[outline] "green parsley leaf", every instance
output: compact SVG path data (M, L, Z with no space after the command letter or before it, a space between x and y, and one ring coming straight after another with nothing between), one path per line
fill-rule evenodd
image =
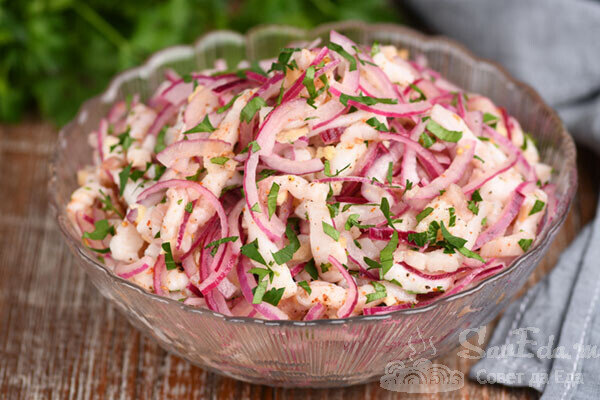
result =
M389 226L393 228L394 228L393 223L391 219L390 212L390 208L388 199L386 197L382 197L380 207L380 209L382 213L386 219Z
M468 205L467 207L473 214L478 215L479 209L476 202L474 201L468 201Z
M308 92L311 99L313 99L318 96L317 95L317 91L316 90L314 81L315 77L315 67L313 64L306 69L304 78L303 79L302 83L306 88Z
M435 140L430 137L426 132L424 132L420 135L419 139L419 143L425 148L428 148L432 146L435 142Z
M381 251L380 254L380 261L381 265L380 276L383 278L388 271L390 270L393 265L393 253L397 248L399 243L399 239L398 232L394 229L391 239Z
M259 110L261 108L267 105L264 99L258 96L251 99L244 107L241 112L240 117L241 121L244 121L248 123L253 119L255 115Z
M419 87L414 84L409 84L410 88L419 94L420 95L418 98L410 100L411 104L413 102L423 101L427 99L427 98L424 93Z
M228 103L221 107L217 109L217 114L220 114L231 108L234 103L241 95L241 93L240 93L236 95L228 102Z
M133 144L134 140L129 134L129 130L127 130L127 131L119 135L118 136L119 140L118 144L111 146L110 147L110 151L112 152L117 145L121 145L123 150L127 151L129 147Z
M309 285L306 281L301 281L297 283L298 285L299 286L305 290L309 295L313 292L312 291Z
M109 224L108 220L103 219L94 222L94 231L90 232L83 232L82 238L93 240L103 240L108 234L115 235L115 230L113 226Z
M376 56L374 55L380 52L380 46L378 41L375 41L372 46L371 49L371 53L370 51L371 57L372 57Z
M334 43L330 43L326 46L330 49L336 52L346 59L349 62L350 66L350 71L353 71L357 69L357 62L354 56L353 56L346 51L343 47L338 44Z
M238 240L238 236L229 236L231 237L227 237L219 239L209 243L204 247L208 249L212 247L214 252L214 254L213 254L211 250L211 255L215 255L218 248L221 244L223 244L229 242L234 242Z
M385 104L397 104L399 100L391 98L380 98L358 95L360 96L355 96L344 94L342 93L339 98L340 101L344 106L348 106L348 101L352 101L370 106L380 103Z
M167 146L165 143L165 136L167 133L167 128L165 127L166 128L162 128L156 137L156 145L154 145L154 152L157 154L164 150Z
M267 287L268 283L267 280L262 279L258 284L253 290L253 297L252 304L259 304L263 301L263 297L265 294Z
M265 268L260 268L254 267L247 271L258 276L258 281L260 282L264 277L268 276L270 281L272 282L274 275L274 271L270 268L269 267Z
M419 223L425 218L433 212L435 210L431 207L427 207L416 216L417 223Z
M384 123L380 122L376 117L372 117L366 121L367 124L379 131L384 132L389 132L388 128L386 127Z
M458 249L464 247L464 246L467 242L468 241L464 239L459 237L453 236L446 228L443 222L441 224L441 228L442 234L445 240L452 246Z
M350 230L352 226L355 226L360 229L367 229L375 226L373 225L361 225L358 219L361 216L358 214L351 214L347 219L345 225L345 230L348 231Z
M261 208L258 202L256 203L251 207L251 211L259 213L261 212Z
M228 157L220 156L218 157L214 157L210 159L211 163L219 165L224 165L229 159Z
M472 193L471 198L472 200L476 202L481 202L483 200L479 191L479 189L477 189Z
M188 202L185 207L186 208L184 208L187 213L192 213L194 204L193 202Z
M322 221L322 226L323 232L332 238L333 240L338 241L339 239L340 233L333 226L329 224L324 221Z
M279 266L289 261L293 258L293 254L300 248L300 243L298 239L296 234L289 224L287 224L285 233L289 241L289 244L277 252L272 254L274 260Z
M258 182L264 179L277 173L277 171L270 169L262 169L258 174L259 178L257 179L257 183Z
M245 245L241 247L241 254L245 255L247 257L263 265L267 266L267 264L264 259L262 255L259 253L258 248L258 242L256 238L253 242L248 243Z
M278 57L278 61L271 64L271 68L269 72L277 70L285 73L286 68L291 70L295 69L295 64L288 64L289 61L293 53L302 49L296 48L283 48L280 53Z
M120 196L123 196L124 190L128 180L132 166L132 164L128 164L119 174L119 192Z
M451 227L455 226L456 222L456 218L455 209L456 208L452 207L449 210L449 227Z
M474 155L473 158L474 158L480 161L480 162L485 163L485 160L484 160L480 157L476 155Z
M519 246L521 247L524 252L527 252L533 242L533 239L520 239L518 242Z
M107 211L112 211L116 213L120 218L124 218L123 217L122 213L117 210L112 201L112 198L108 195L104 193L102 189L98 189L101 196L99 201L103 204L102 209L102 210Z
M194 127L184 132L184 136L186 134L202 132L206 132L211 133L215 131L215 129L212 125L208 117L208 115L206 115L202 121Z
M498 122L499 118L496 116L487 112L483 114L483 123L490 125L493 125Z
M332 267L332 264L330 263L324 263L320 265L321 271L324 273L328 272Z
M332 219L336 217L339 213L339 211L340 203L338 202L331 204L330 203L326 203L326 205L329 211L330 216Z
M375 281L371 281L370 283L372 284L375 290L375 292L374 293L370 293L366 295L366 303L368 303L387 297L387 293L386 289L384 285L380 283Z
M277 205L277 199L280 187L277 183L273 183L267 197L268 215L270 220L272 216L275 212Z
M485 260L478 254L470 250L469 250L465 247L461 247L457 249L457 251L466 257L470 258L475 259L481 262L485 262Z
M165 252L165 259L166 269L168 270L172 270L176 268L176 266L171 249L170 242L164 242L161 247Z
M324 165L324 175L328 177L335 177L337 176L343 171L350 167L350 164L348 164L340 170L337 170L335 174L332 174L330 170L330 164L329 160L325 160Z
M316 268L314 259L312 259L306 263L304 267L304 270L310 275L313 280L317 280L319 277L318 272Z
M263 301L268 303L276 307L279 303L285 290L285 288L273 288L263 294L262 301Z
M444 128L433 120L430 120L426 126L427 130L433 134L440 139L448 142L452 142L457 143L462 137L462 132L458 131L451 131Z
M538 200L536 200L531 210L528 215L530 216L535 214L543 210L544 206L545 206L545 202Z
M388 183L389 184L391 185L392 184L393 172L393 162L389 162L388 165L388 167L386 175L386 179Z
M368 257L364 256L363 259L364 261L368 266L367 270L375 269L379 269L382 267L381 264L376 261L371 259Z

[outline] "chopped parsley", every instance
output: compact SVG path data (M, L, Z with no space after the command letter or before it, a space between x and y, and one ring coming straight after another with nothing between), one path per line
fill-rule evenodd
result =
M462 132L458 131L451 131L446 129L431 119L427 124L426 129L440 139L448 142L452 142L457 143L462 137Z
M338 241L339 239L340 233L333 226L329 224L324 221L322 221L322 226L323 232L333 239L333 240Z
M361 216L358 214L351 214L347 219L345 225L345 230L348 231L354 226L355 226L360 229L367 229L375 226L373 225L361 225L358 219Z
M285 288L273 288L268 291L266 291L262 297L262 301L266 302L276 307L279 303L285 290ZM254 302L254 297L253 299L253 304Z
M430 148L435 142L435 140L429 136L426 132L424 132L420 135L419 139L419 143L425 148Z
M241 247L241 253L247 257L263 265L268 266L264 259L262 255L258 252L258 242L256 238L254 241L247 244Z
M371 283L375 290L375 292L367 294L366 297L366 303L368 303L387 297L387 293L386 289L384 285L380 283L375 281L371 281L370 283Z
M451 227L455 226L456 222L456 218L455 209L456 208L452 207L450 208L449 209L449 227Z
M236 95L228 102L228 103L221 107L217 109L217 114L220 114L231 108L234 103L241 95L241 93Z
M386 104L397 104L399 100L391 98L380 98L358 95L360 96L353 96L345 94L341 94L339 98L341 103L345 106L347 106L349 100L369 106L371 106L379 103Z
M184 208L187 213L192 213L194 205L194 203L192 202L188 202L185 207L186 208Z
M484 123L492 127L492 128L496 128L496 125L499 119L498 117L492 114L486 112L486 113L483 114L483 123Z
M330 167L331 169L329 160L325 160L324 165L324 175L328 177L336 177L343 171L350 167L350 164L348 164L340 170L336 170L336 174L332 174L330 169Z
M343 57L349 62L350 66L349 71L353 71L357 69L357 63L356 58L347 52L343 47L338 44L334 43L330 43L326 46L330 49L341 55Z
M220 245L229 242L234 242L238 240L238 236L229 236L231 237L227 237L216 240L212 242L211 242L204 247L208 249L212 247L211 254L213 256L215 255L217 250Z
M117 144L110 146L110 152L111 152L119 145L121 145L123 150L127 151L129 147L133 144L134 140L130 135L128 129L127 131L119 135L118 136L119 140L118 144Z
M386 127L384 123L380 122L376 117L372 117L366 121L367 124L379 131L384 132L389 132L388 128Z
M131 167L132 169L132 164L128 164L119 174L119 192L120 196L123 196L124 190L130 175Z
M158 134L156 139L156 143L154 148L154 152L157 154L159 153L166 148L165 139L166 131L166 127L161 129L161 130Z
M277 205L277 199L280 187L277 183L273 183L267 197L268 215L270 220L272 216L275 212Z
M431 207L427 207L416 216L417 223L419 223L425 218L433 212L435 210Z
M309 285L306 281L302 281L297 283L298 285L299 286L305 290L309 295L313 292L312 291Z
M531 210L528 215L530 216L535 214L543 210L544 206L545 206L545 202L538 200L536 200Z
M255 115L259 110L261 108L267 105L264 99L258 96L251 99L244 107L241 111L240 117L241 121L244 121L248 123L253 119Z
M104 211L112 211L116 213L120 218L123 218L123 215L117 210L112 201L112 199L109 195L105 194L103 190L101 189L100 188L99 192L101 196L99 201L103 204L102 209Z
M393 172L393 162L389 162L388 165L388 167L386 175L386 179L388 183L389 184L391 185L392 184Z
M95 240L103 240L108 234L115 235L115 230L113 226L109 224L108 220L104 219L95 221L94 226L94 231L90 232L83 232L82 238L86 239Z
M271 68L269 72L274 71L281 71L285 73L287 68L288 69L292 70L297 68L296 62L288 63L293 53L302 49L298 48L283 48L279 54L277 62L272 63Z
M175 263L171 249L170 242L164 242L161 247L165 252L165 261L166 269L168 270L172 270L176 268L176 263Z
M288 224L285 232L287 237L290 243L280 250L272 254L274 260L279 266L289 261L293 258L293 254L300 248L300 243L298 239L296 234L289 224Z
M316 268L314 259L312 259L306 263L304 267L304 270L310 275L313 280L317 280L319 277L318 272Z
M520 239L518 242L519 245L525 253L528 250L533 242L533 239Z
M224 165L229 159L228 157L220 156L218 157L214 157L210 159L211 163L219 165Z
M215 129L212 125L208 117L208 115L206 115L202 121L194 127L184 132L184 136L186 134L202 132L206 132L211 133L215 131Z
M419 97L415 99L411 99L410 101L411 103L414 102L423 101L427 99L427 98L423 92L419 87L414 84L411 83L409 86L410 86L412 90L419 94Z
M381 251L380 254L380 262L381 266L380 275L383 278L388 271L390 270L393 265L393 253L397 248L399 243L399 239L398 232L394 229L391 239Z

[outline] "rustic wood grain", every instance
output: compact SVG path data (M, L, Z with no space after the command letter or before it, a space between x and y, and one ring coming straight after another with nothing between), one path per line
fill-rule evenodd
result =
M207 372L163 351L152 340L136 331L86 280L83 272L74 263L49 211L46 190L49 172L48 163L56 137L55 129L42 123L31 122L16 126L0 126L0 317L0 399L187 399L259 399L263 398L292 399L397 399L398 394L381 389L377 382L343 389L321 390L301 390L277 389L243 383ZM594 215L600 177L599 160L589 152L579 151L580 188L570 214L549 252L528 283L533 284L554 265L559 255L582 227ZM467 381L465 387L458 391L450 393L407 397L418 399L482 399L495 398L520 399L537 398L536 392L524 389L510 389ZM467 373L473 362L451 355L439 360L449 367Z

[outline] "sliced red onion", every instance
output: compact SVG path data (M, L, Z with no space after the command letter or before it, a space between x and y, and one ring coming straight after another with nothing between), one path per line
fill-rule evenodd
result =
M228 218L228 224L234 236L238 236L237 245L233 246L230 242L220 245L220 247L226 246L227 248L222 261L217 269L212 269L209 275L198 285L198 289L204 294L212 290L219 285L236 265L239 261L239 251L240 247L239 242L239 219L244 203L240 200L232 210Z
M346 281L348 285L345 302L340 308L337 313L338 318L346 318L350 316L354 309L358 301L358 289L355 281L343 265L334 257L331 254L328 258L328 261L337 268L342 275Z
M470 111L466 113L464 120L468 127L476 137L482 136L483 126L483 113L480 111Z
M186 227L191 213L185 211L183 216L183 220L180 226L177 237L176 245L176 249L179 250L181 247L181 243L183 239L185 232ZM196 206L197 200L193 200L192 203L192 208Z
M282 103L287 102L297 97L300 93L304 87L303 80L306 74L305 70L296 80L288 90L284 94L282 98ZM314 60L311 62L310 66L315 66L319 64L324 58L328 54L328 49L325 47L323 47L316 56ZM323 73L321 70L319 73Z
M131 209L127 212L126 219L131 223L135 223L136 220L138 215L138 209L136 208L132 209Z
M159 295L164 295L168 294L163 289L163 283L165 279L167 270L166 269L165 259L163 254L158 256L155 266L154 264L153 279L154 292Z
M176 115L178 111L178 106L171 104L166 106L160 111L155 120L149 129L149 135L157 135L164 126L172 117Z
M371 106L349 99L347 102L348 105L353 106L359 109L374 113L374 114L381 115L388 117L407 117L424 113L429 110L432 106L429 102L425 101L411 103L383 104L379 103ZM335 88L331 87L330 89L331 93L337 96L343 94Z
M509 156L515 156L521 168L521 172L525 177L526 180L531 181L537 181L537 176L533 168L526 159L521 151L508 139L486 124L484 124L483 129L484 134L489 137L503 149Z
M526 182L519 185L517 188L512 194L508 202L503 209L501 214L497 221L478 236L472 249L476 250L480 248L486 243L496 238L504 233L518 214L525 199L524 195L520 193L520 189L529 182Z
M441 190L445 190L450 184L455 183L462 177L468 165L472 162L476 144L475 141L465 141L461 146L464 151L456 156L447 170L428 184L427 186L417 188L416 191L408 192L405 196L410 205L419 209L423 202L438 196Z
M419 270L412 267L404 262L401 262L402 267L411 273L428 280L435 280L446 279L460 274L466 271L470 271L470 268L464 267L459 268L455 271L437 274L427 274Z
M324 315L326 311L326 307L321 303L318 303L313 306L310 309L305 316L303 320L306 321L310 321L319 319Z
M149 262L151 262L151 258L146 256L141 259L129 264L120 265L115 268L115 274L125 279L128 279L144 271L149 268Z
M172 180L161 181L146 189L138 196L137 203L155 202L159 201L162 196L162 192L170 188L175 188L192 189L199 193L204 201L208 202L216 211L220 221L221 229L221 238L227 237L229 231L226 214L218 198L208 189L196 182L185 180L172 179ZM224 246L220 246L214 258L210 270L215 270L221 259L224 251Z
M185 83L182 78L181 80L175 82L162 92L160 96L166 100L171 104L177 106L187 99L193 90L193 82Z
M362 313L365 315L374 315L385 314L396 311L406 309L413 308L415 304L411 303L403 303L398 305L386 306L379 306L364 308Z
M294 277L304 270L304 266L305 267L307 263L305 262L301 262L303 263L300 263L290 269L290 274L291 272L292 277Z
M261 84L262 84L266 83L268 79L267 77L257 73L253 71L246 71L245 74L248 79L258 82Z
M514 154L500 166L497 168L489 170L486 174L477 179L473 180L463 187L463 191L465 195L469 195L489 181L499 175L505 172L511 168L517 163L517 158Z
M202 156L207 153L218 154L226 152L230 150L232 145L230 143L216 139L197 139L193 140L181 140L170 145L156 155L157 160L167 167L172 167L177 160L190 158L196 156Z
M108 125L107 120L103 118L104 119L101 119L97 133L97 144L99 157L101 162L104 161L103 147L104 139L107 136L108 132Z
M418 143L404 136L396 134L384 133L379 132L380 139L385 140L397 141L405 145L409 149L413 150L418 155L421 162L428 172L429 173L436 177L444 173L445 169L436 159L434 155L429 150L424 148ZM412 179L411 182L416 183Z
M315 158L308 160L291 160L275 154L271 154L273 155L260 157L268 168L288 174L303 175L322 171L324 168L323 162L319 158Z
M322 140L325 145L329 145L334 143L338 143L340 140L341 135L344 133L345 129L344 127L334 127L336 128L327 129L323 131L322 130L319 134Z

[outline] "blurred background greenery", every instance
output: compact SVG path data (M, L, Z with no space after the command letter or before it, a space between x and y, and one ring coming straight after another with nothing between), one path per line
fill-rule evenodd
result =
M0 0L0 122L18 122L25 116L39 116L58 125L66 123L75 113L83 101L103 90L111 77L120 70L140 64L152 53L167 46L192 42L203 33L215 29L230 29L243 32L258 24L271 23L287 24L307 28L326 22L351 19L373 22L401 22L401 13L391 1L381 0L133 0Z

